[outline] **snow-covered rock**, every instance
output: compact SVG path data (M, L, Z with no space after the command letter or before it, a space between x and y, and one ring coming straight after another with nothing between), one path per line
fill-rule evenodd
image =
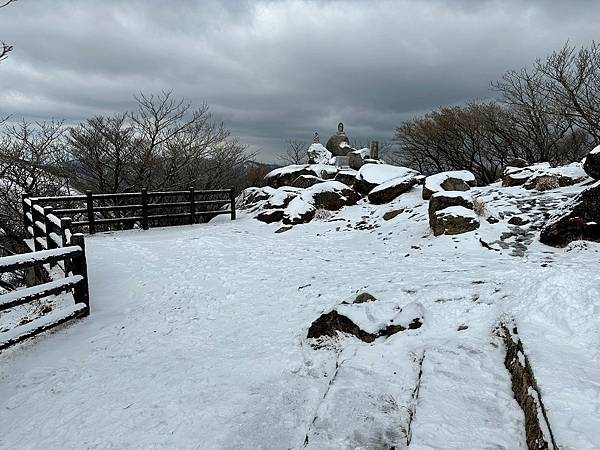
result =
M478 229L480 225L478 217L475 212L462 206L451 206L438 211L433 214L430 219L430 225L435 236L438 236L443 234L452 235L461 234Z
M600 145L594 148L586 157L583 166L583 170L591 177L596 180L600 180Z
M523 185L529 189L536 189L540 187L544 190L552 189L557 183L559 187L569 186L579 182L585 180L587 176L580 163L573 163L565 166L551 167L548 162L536 164L522 168L512 167L508 167L504 172L502 179L502 185L505 187L519 186Z
M335 181L339 181L351 187L353 186L358 172L356 170L350 169L343 169L338 172L335 177Z
M540 241L545 244L557 247L563 247L575 240L583 240L600 241L600 180L593 185L582 192L553 216L543 228L540 235Z
M275 169L265 176L265 180L270 187L277 188L283 186L291 186L294 181L301 175L310 175L326 179L330 179L334 178L338 171L335 167L328 164L310 164L306 165L290 165Z
M315 185L302 191L299 195L290 202L284 213L283 223L292 225L300 223L307 223L313 219L317 209L324 209L332 211L341 209L341 207L354 204L361 198L356 192L343 183L336 181L327 181Z
M433 194L430 199L428 207L428 210L430 221L435 221L435 214L439 211L448 208L448 207L459 206L472 210L473 208L473 200L471 195L469 192L461 191L441 191Z
M355 150L348 153L349 163L350 167L355 170L359 170L364 164L364 160L370 158L370 148L364 148L359 150Z
M303 188L307 188L319 183L324 182L322 178L312 175L301 175L293 181L292 184L293 187Z
M474 175L470 172L466 170L458 170L456 171L449 171L440 173L426 177L423 188L423 199L428 200L434 193L442 191L466 191L476 185L476 180Z
M417 176L420 174L416 171L408 168L384 164L366 164L360 168L356 176L354 187L356 191L364 195L368 194L371 190L377 186L395 178L413 176Z
M410 173L403 176L394 178L377 186L370 191L368 195L368 200L374 204L381 204L388 203L402 194L409 191L414 186L418 183L418 175Z
M312 143L307 151L309 164L328 164L332 157L332 153L325 148L322 144L318 143Z

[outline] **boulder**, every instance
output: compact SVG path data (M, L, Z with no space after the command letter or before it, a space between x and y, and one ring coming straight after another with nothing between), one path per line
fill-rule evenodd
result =
M419 175L418 172L408 168L384 164L366 164L361 167L356 176L356 179L354 183L354 189L362 195L366 195L374 188L386 182L395 178L411 176L415 177Z
M359 150L355 150L348 153L350 167L355 170L359 170L364 164L364 160L370 158L370 151L367 147Z
M468 191L471 187L476 186L476 181L475 177L471 172L464 170L459 170L457 171L449 171L440 173L426 177L424 183L422 197L426 200L430 199L434 193L444 191Z
M355 204L361 197L352 189L346 185L337 181L326 181L312 186L306 189L291 201L285 211L283 219L283 223L292 225L310 222L315 216L317 209L325 209L331 211L338 210L345 206Z
M307 152L308 156L308 160L309 164L328 164L332 157L332 153L325 148L322 144L318 143L314 143L310 145L310 146Z
M526 183L524 184L524 188L530 190L544 191L556 189L562 186L560 182L561 177L557 175L540 175L530 177Z
M268 187L251 187L243 190L238 196L235 201L236 209L241 210L251 210L255 208L259 203L264 201L268 199L273 195L272 193L275 189Z
M586 179L586 174L583 169L581 163L573 163L565 166L551 167L549 163L538 163L524 168L508 167L504 172L502 179L502 187L524 186L528 189L537 189L544 190L553 189L556 184L561 187L570 186Z
M385 221L388 221L393 219L404 212L404 209L399 209L395 210L387 211L388 212L384 213L383 218Z
M476 230L480 226L478 217L473 211L462 206L452 206L436 212L430 218L430 225L435 237L443 234L450 235L460 234Z
M394 302L379 303L374 304L370 299L362 302L342 303L328 312L323 314L311 324L307 334L308 338L334 337L339 333L351 334L365 342L369 343L380 337L387 337L401 331L420 328L424 321L424 313L422 305L415 303L410 303L401 308Z
M319 183L326 181L316 176L312 175L301 175L293 181L292 184L293 187L303 188L307 188Z
M395 178L392 179L375 187L369 192L368 197L369 202L376 204L382 204L390 202L402 194L409 191L414 186L418 183L418 178L413 174L407 174L407 175Z
M473 210L473 201L471 196L468 192L454 191L441 191L433 194L430 199L428 211L430 220L430 222L435 219L435 215L438 211L443 210L449 207L460 206L470 210Z
M336 181L342 182L343 183L351 187L352 187L356 178L357 172L356 170L346 169L342 170L340 170L336 175L334 179Z
M284 215L284 210L265 210L258 214L256 217L257 220L267 223L271 223L278 222L282 220Z
M590 187L584 190L566 205L554 216L550 218L546 225L542 228L540 236L540 241L545 244L557 247L563 247L575 240L587 240L600 242L600 180Z
M525 159L521 158L516 158L508 162L507 167L511 167L522 168L526 167L530 164Z
M298 177L304 175L310 175L326 179L330 179L334 178L338 171L335 167L328 164L311 164L309 165L291 165L275 169L267 174L265 177L265 181L270 187L277 188L285 186L291 186Z
M586 157L583 165L583 169L586 173L588 175L592 178L596 180L600 180L600 146L596 146Z

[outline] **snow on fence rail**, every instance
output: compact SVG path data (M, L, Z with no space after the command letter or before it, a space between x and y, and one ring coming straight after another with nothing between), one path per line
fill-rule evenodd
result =
M230 214L233 221L236 217L234 189L200 190L191 189L183 191L150 192L144 189L140 192L105 194L93 194L90 190L84 195L48 197L30 197L24 193L22 200L24 227L28 242L32 250L52 249L69 245L71 230L77 228L81 230L85 226L90 234L94 234L99 226L105 226L110 230L112 225L121 225L139 223L144 230L151 226L188 223L193 225L202 217L210 218L222 214ZM228 205L230 209L223 209Z
M87 265L85 253L85 242L82 234L73 234L70 240L72 245L64 247L4 257L0 258L0 274L19 270L41 268L45 265L64 261L65 278L9 292L0 296L0 312L46 297L67 292L73 293L74 305L54 311L30 322L16 327L8 331L0 333L0 351L26 339L62 324L72 319L86 316L90 313L88 284L87 277Z

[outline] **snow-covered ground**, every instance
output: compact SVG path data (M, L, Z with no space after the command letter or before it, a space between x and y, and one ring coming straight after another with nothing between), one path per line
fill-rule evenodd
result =
M544 212L577 192L578 186L544 193L494 186L471 191L500 222L492 225L482 219L480 230L457 236L433 237L428 227L427 206L418 187L389 204L375 206L362 201L328 217L277 234L278 224L268 225L240 214L238 220L200 225L102 234L87 238L92 315L0 354L0 449L416 449L525 449L524 416L513 397L501 341L493 335L494 328L502 319L513 319L535 373L556 441L562 449L598 449L600 445L600 244L576 242L565 249L548 248L536 240ZM316 350L306 338L308 328L319 315L360 292L367 291L386 304L421 304L424 311L423 325L368 344L348 336ZM531 221L526 225L508 225L513 214ZM403 210L390 220L383 220L384 213Z

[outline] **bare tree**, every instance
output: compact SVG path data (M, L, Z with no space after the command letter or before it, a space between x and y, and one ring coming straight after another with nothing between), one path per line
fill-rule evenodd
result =
M5 43L4 41L0 41L0 62L4 60L13 49L13 46ZM17 0L5 0L5 2L1 4L0 3L0 8L3 8L16 1Z
M292 139L288 139L286 142L287 146L284 154L278 156L278 159L287 164L291 164L295 165L304 164L307 162L307 151L308 147L305 142L297 140Z

